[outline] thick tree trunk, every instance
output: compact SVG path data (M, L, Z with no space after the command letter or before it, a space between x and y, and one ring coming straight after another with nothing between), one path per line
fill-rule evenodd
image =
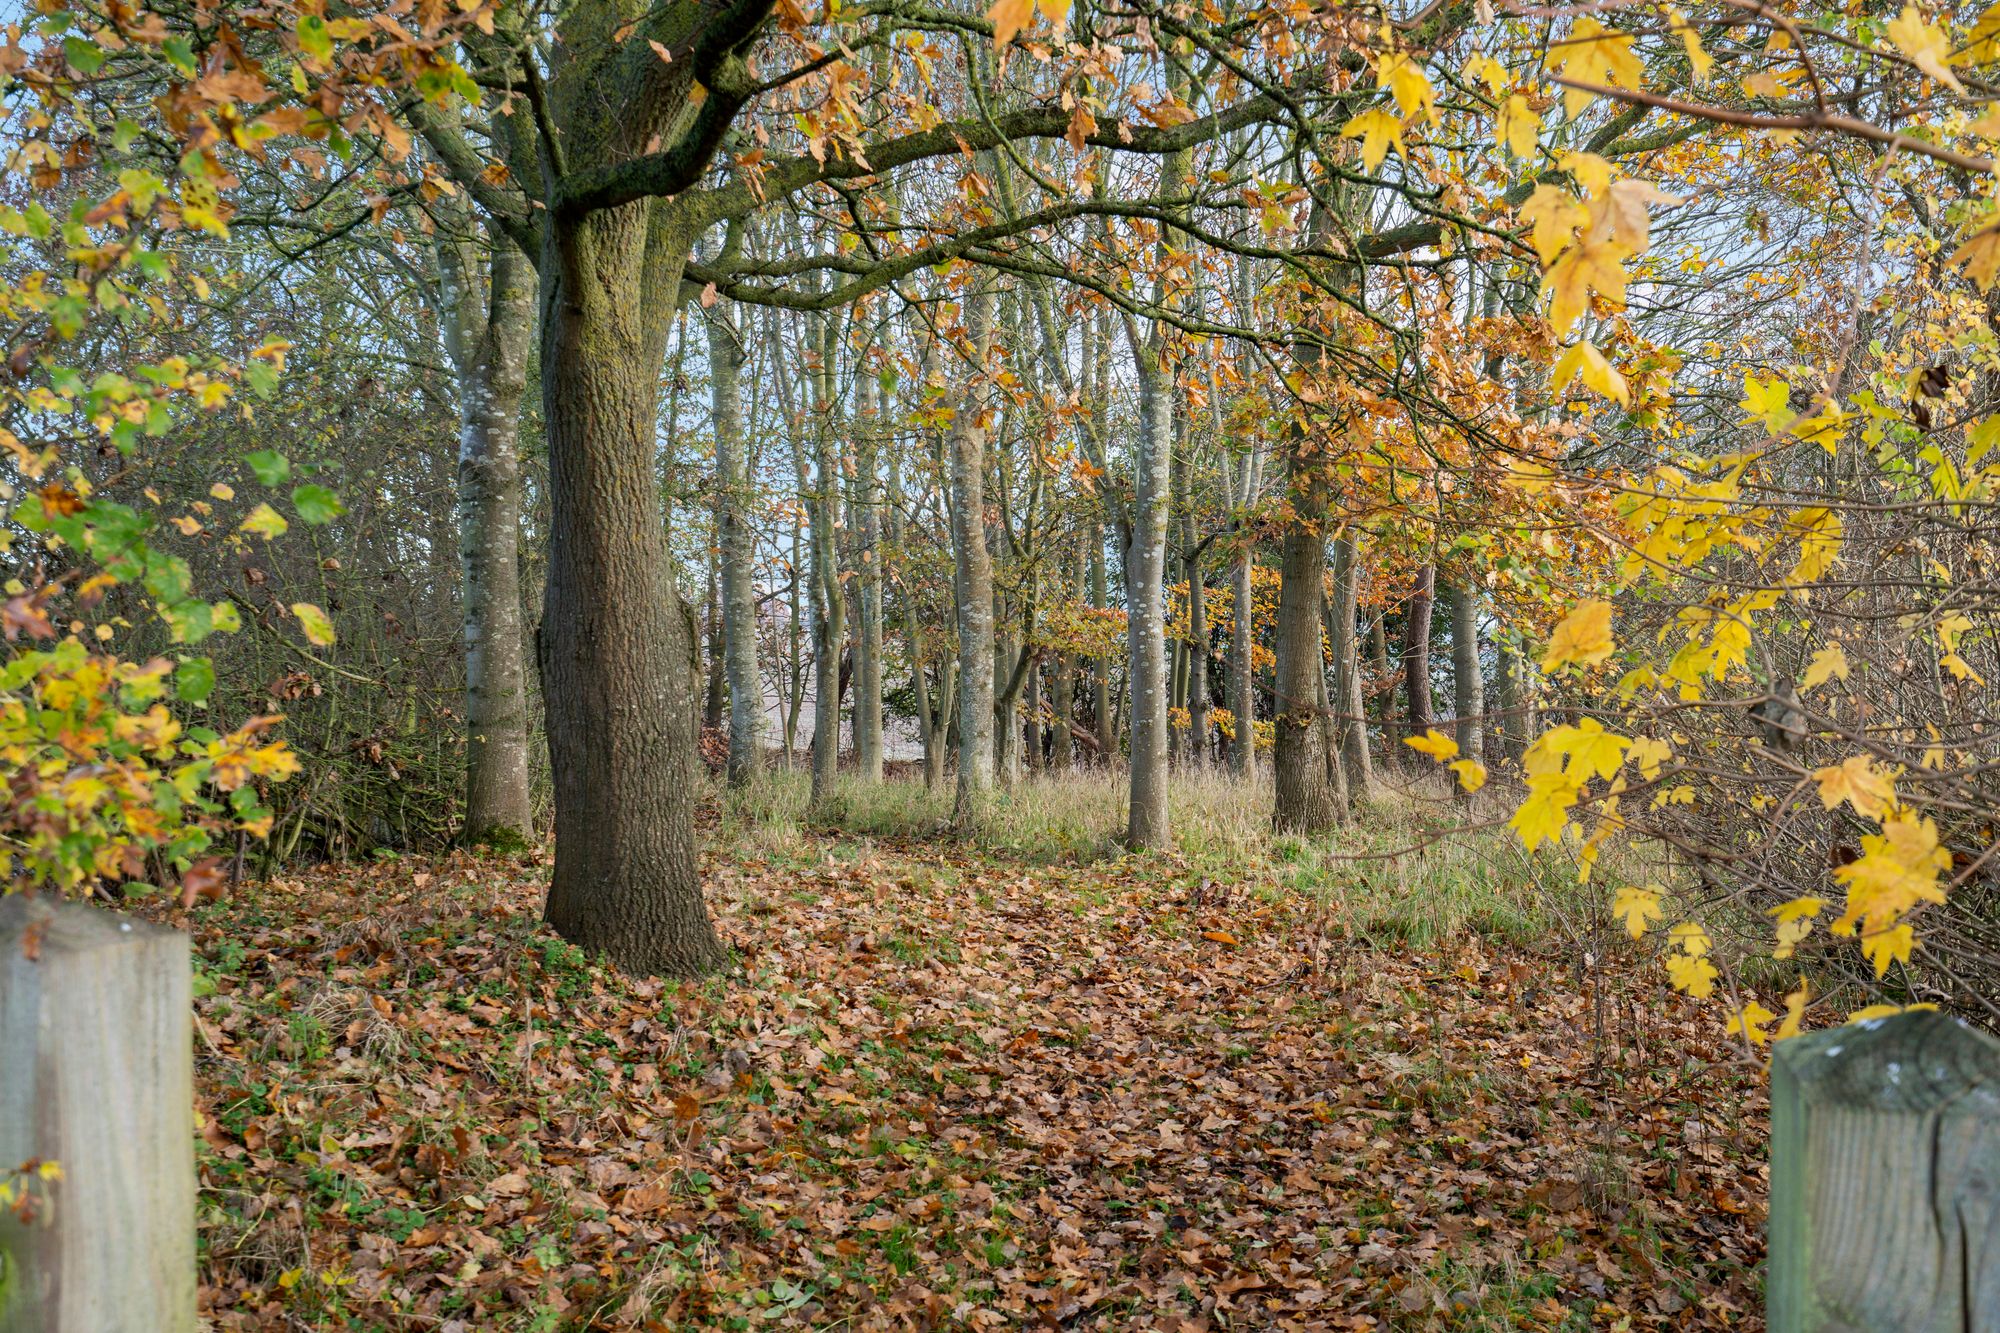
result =
M729 786L740 789L752 780L761 762L763 701L758 659L754 573L754 535L746 515L753 496L747 470L739 380L746 357L738 326L724 305L709 310L707 323L716 460L716 521L720 559L724 670L729 697L729 730L726 775Z
M1430 666L1430 642L1434 601L1435 566L1427 563L1419 570L1413 590L1406 604L1403 662L1407 708L1406 713L1412 735L1421 735L1435 724Z
M446 344L459 378L460 443L457 488L467 744L465 837L472 842L518 841L531 835L532 813L528 765L526 643L519 560L522 483L517 426L534 326L534 273L525 255L510 241L497 237L487 247L486 273L478 274L479 256L471 245L439 242Z
M951 521L954 557L954 589L959 640L957 788L953 824L966 829L983 816L992 789L994 760L994 640L992 563L986 540L984 477L988 403L984 387L984 361L990 338L993 294L984 282L965 301L965 329L976 364L961 394L951 428Z
M1476 589L1470 583L1456 583L1449 591L1454 679L1455 736L1462 756L1476 761L1483 759L1483 739L1484 689L1478 639L1478 597Z
M1161 368L1158 330L1150 344L1141 341L1135 324L1128 324L1139 381L1139 437L1135 471L1132 545L1127 559L1131 774L1127 845L1134 849L1163 849L1171 845L1168 805L1168 719L1163 585L1169 497L1172 430L1170 387Z
M1339 816L1328 765L1327 732L1319 713L1324 678L1320 623L1323 592L1324 538L1318 530L1295 520L1282 538L1281 587L1276 634L1276 683L1274 767L1275 783L1274 829L1282 833L1318 833L1334 826Z
M695 628L674 580L656 485L657 387L671 308L690 238L665 206L641 203L573 218L548 217L543 224L541 356L551 518L545 607L540 644L555 801L556 858L546 917L563 936L630 972L691 975L714 970L725 957L700 896L696 839Z
M1373 775L1367 736L1365 704L1360 691L1359 646L1356 634L1358 571L1357 541L1350 529L1337 536L1334 543L1334 588L1329 629L1335 697L1333 722L1337 745L1346 765L1349 803L1364 801L1372 795Z

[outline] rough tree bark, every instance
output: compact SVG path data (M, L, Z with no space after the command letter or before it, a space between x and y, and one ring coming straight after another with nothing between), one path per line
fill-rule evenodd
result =
M698 974L719 967L724 955L701 898L695 832L697 647L694 623L676 585L654 481L658 373L674 311L672 302L693 231L670 204L649 201L546 219L541 264L541 357L551 513L545 607L540 645L554 789L557 854L545 915L561 935L632 972ZM586 90L566 86L557 95L578 100Z
M457 477L467 747L465 837L473 842L519 841L531 834L525 630L519 560L522 481L518 442L519 410L526 385L528 352L534 331L534 272L525 255L506 236L495 233L482 245L440 237L438 248L445 343L459 380L460 444Z
M1282 537L1280 602L1277 622L1275 728L1273 765L1276 781L1273 826L1278 832L1314 834L1333 827L1340 818L1329 767L1328 734L1321 715L1324 668L1321 649L1321 612L1325 538L1317 527L1294 521Z

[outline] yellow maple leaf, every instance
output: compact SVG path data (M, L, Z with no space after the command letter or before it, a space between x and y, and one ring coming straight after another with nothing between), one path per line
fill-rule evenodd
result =
M1775 919L1776 944L1772 956L1778 960L1792 957L1798 944L1811 933L1815 921L1825 906L1824 900L1813 895L1803 895L1770 910Z
M1565 77L1579 82L1637 90L1642 86L1643 68L1633 49L1631 35L1610 30L1591 16L1575 19L1568 37L1560 46L1556 66ZM1572 88L1565 91L1565 112L1573 120L1599 94Z
M1672 754L1671 746L1652 737L1640 736L1633 738L1627 757L1628 761L1637 766L1643 778L1650 781L1658 777L1661 766Z
M1521 221L1531 228L1532 242L1542 263L1547 266L1570 244L1576 229L1589 221L1589 210L1567 190L1541 182L1515 212Z
M1872 962L1878 979L1885 976L1891 962L1898 961L1907 962L1911 955L1914 943L1914 932L1908 923L1900 923L1892 927L1865 934L1862 939L1863 952Z
M1477 760L1467 759L1460 759L1448 765L1457 776L1461 786L1466 793L1475 793L1485 785L1488 775L1485 766Z
M1434 119L1435 92L1419 61L1407 52L1398 52L1379 57L1377 65L1377 82L1389 90L1405 120L1414 117Z
M1558 336L1566 335L1577 319L1588 309L1591 293L1595 292L1614 305L1623 306L1627 277L1623 264L1626 251L1610 242L1585 240L1564 250L1544 275L1542 291L1551 297L1549 315L1551 325Z
M1552 370L1552 387L1559 395L1573 378L1581 378L1585 386L1623 406L1630 406L1630 392L1626 380L1591 342L1584 340L1566 349Z
M1462 73L1467 80L1484 83L1490 95L1497 97L1507 85L1509 77L1504 66L1490 55L1483 52L1475 52L1468 60Z
M1847 680L1850 670L1843 646L1836 641L1817 652L1811 660L1800 682L1801 690L1810 690L1830 679Z
M1404 738L1404 744L1441 762L1452 758L1458 754L1459 747L1454 739L1431 727L1424 735Z
M1668 14L1671 30L1681 37L1690 65L1694 84L1705 84L1714 62L1712 57L1705 51L1695 30L1683 12L1677 9L1669 9Z
M987 12L986 17L994 26L994 40L996 48L1004 48L1013 40L1014 36L1032 21L1035 11L1035 0L997 0Z
M1984 681L1977 671L1957 653L1946 653L1940 659L1940 664L1948 670L1957 679L1970 681L1976 685L1983 685Z
M1776 1040L1782 1040L1798 1035L1810 995L1809 984L1805 977L1801 977L1799 987L1786 996L1786 1014L1775 1035Z
M1495 133L1497 145L1519 158L1526 159L1534 156L1541 128L1541 118L1529 105L1524 95L1516 93L1508 95L1496 114Z
M1754 1045L1764 1045L1770 1040L1768 1025L1778 1016L1756 1000L1751 1000L1729 1019L1726 1030L1731 1035L1742 1035Z
M1677 989L1695 998L1706 998L1713 993L1715 981L1720 977L1715 967L1705 958L1674 951L1664 957L1671 984Z
M1612 610L1610 602L1592 599L1581 603L1557 625L1541 663L1543 671L1553 671L1572 663L1588 666L1603 662L1610 657L1615 647L1610 625Z
M1964 87L1949 67L1952 50L1950 39L1940 29L1926 21L1916 4L1905 4L1899 16L1886 25L1885 32L1900 52L1926 74L1963 95Z
M1407 159L1407 150L1402 140L1403 123L1398 117L1383 108L1375 107L1364 111L1346 122L1341 132L1342 138L1361 138L1364 167L1371 172L1377 169L1392 146Z
M1818 785L1823 808L1831 811L1844 801L1850 803L1857 812L1867 818L1878 818L1896 803L1893 772L1876 768L1871 757L1865 754L1851 756L1840 764L1816 770L1812 775Z
M1558 842L1568 825L1568 811L1576 804L1581 786L1562 772L1529 775L1528 780L1529 793L1508 823L1521 839L1526 850L1532 851L1544 841Z
M1660 919L1664 914L1661 906L1662 890L1657 886L1639 887L1627 886L1619 889L1614 896L1611 910L1614 915L1622 920L1629 935L1636 940L1643 936L1650 921Z
M1951 256L1951 262L1964 268L1982 293L1990 289L2000 268L2000 225L1990 226L1975 233L1959 246Z
M1695 922L1681 922L1672 927L1669 933L1670 947L1674 947L1691 957L1704 957L1712 951L1712 940L1703 926Z

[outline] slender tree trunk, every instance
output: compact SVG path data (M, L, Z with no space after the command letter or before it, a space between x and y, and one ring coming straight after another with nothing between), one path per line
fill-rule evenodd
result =
M1395 713L1396 682L1391 674L1385 611L1373 618L1370 628L1371 652L1377 683L1375 691L1379 724L1383 735L1383 759L1385 768L1394 771L1403 768L1403 753Z
M655 464L659 373L676 290L692 237L667 204L640 203L572 218L549 216L543 223L541 356L551 519L541 657L555 803L556 862L546 907L547 920L566 938L632 972L692 975L713 970L725 957L700 894L696 840L695 627L676 584L664 533Z
M1231 570L1232 594L1234 605L1227 668L1227 688L1230 710L1234 717L1234 734L1229 748L1231 772L1241 780L1255 775L1255 702L1253 693L1252 656L1254 642L1252 557L1247 547L1237 554Z
M523 840L533 832L528 763L526 649L519 554L522 482L518 440L518 421L534 324L534 272L513 242L500 238L490 244L483 302L475 257L446 242L439 246L440 267L445 277L445 327L460 381L460 447L457 473L467 749L465 834L470 842Z
M1189 757L1198 766L1206 764L1210 756L1210 698L1209 672L1210 638L1197 529L1191 501L1183 510L1181 536L1183 572L1188 588L1189 635L1188 708L1190 719Z
M1319 530L1295 520L1282 538L1281 587L1277 626L1274 770L1276 783L1273 827L1280 833L1318 833L1334 826L1339 816L1328 765L1327 732L1319 714L1324 678L1320 628L1325 541Z
M1018 657L1011 635L996 628L995 646L990 666L994 682L994 755L995 779L1001 790L1010 790L1016 784L1020 770L1019 728L1016 724L1018 711L1016 693L1008 688ZM994 609L994 622L997 627L1006 624L1004 604L996 597Z
M1496 679L1497 706L1493 732L1494 743L1488 749L1495 759L1519 760L1523 752L1526 738L1534 731L1530 715L1529 665L1504 633L1497 637L1496 656L1497 660Z
M1136 323L1128 323L1139 383L1139 438L1135 472L1132 545L1127 560L1129 619L1128 687L1130 694L1131 778L1127 844L1134 849L1166 849L1171 843L1168 808L1168 724L1163 582L1169 498L1172 431L1170 388L1160 364L1159 329L1150 341L1141 340Z
M1042 671L1039 663L1030 662L1024 695L1024 720L1023 733L1025 766L1029 773L1039 775L1046 767L1042 715Z
M993 296L985 280L965 300L965 329L975 366L971 368L951 426L951 521L954 556L954 589L959 637L957 789L953 823L967 829L983 816L993 783L994 747L994 674L993 571L986 540L985 457L988 406L983 367L990 337Z
M1419 571L1415 585L1406 605L1403 663L1408 717L1411 735L1421 735L1435 724L1430 666L1430 643L1434 597L1435 565L1425 564Z
M1455 736L1462 756L1476 761L1483 759L1483 738L1484 690L1478 638L1478 598L1476 589L1469 583L1456 583L1449 591L1454 679Z
M809 368L815 386L813 406L814 458L813 488L808 494L814 627L814 730L811 799L815 804L829 796L838 774L842 685L840 661L846 635L846 607L839 566L836 516L841 487L837 457L834 388L835 321L827 317L814 321L816 364Z
M1334 541L1334 588L1329 626L1334 686L1336 697L1334 727L1338 747L1346 762L1350 803L1366 800L1372 795L1373 777L1367 735L1365 705L1361 697L1356 624L1358 572L1358 544L1352 530L1344 530Z
M1118 758L1117 730L1112 715L1109 660L1101 656L1091 659L1091 678L1093 717L1097 737L1100 762L1107 767L1116 765ZM1089 563L1090 604L1099 611L1109 607L1107 573L1103 547L1103 533L1100 526L1092 525L1089 529L1091 540Z
M707 585L704 616L704 637L707 653L707 667L702 719L703 730L720 729L726 704L726 676L724 636L719 597L719 551L711 549L707 565Z
M879 783L883 777L882 650L882 602L881 539L882 495L879 472L882 414L874 368L865 347L855 370L856 507L858 545L856 571L858 614L855 645L853 725L859 780L864 783Z
M748 785L762 760L763 696L758 661L754 576L755 537L747 516L753 493L747 472L739 380L746 356L738 325L726 307L719 304L708 312L707 326L717 474L716 517L720 555L724 669L729 696L729 729L726 780L733 789Z

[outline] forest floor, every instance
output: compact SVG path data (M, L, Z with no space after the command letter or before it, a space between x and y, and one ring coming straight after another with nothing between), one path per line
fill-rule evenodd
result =
M538 922L546 857L403 859L289 875L197 912L203 1308L217 1329L1150 1328L1175 1329L1611 1329L1758 1328L1766 1107L1758 1071L1635 957L1584 960L1552 941L1511 943L1470 930L1420 946L1363 939L1335 897L1289 894L1255 866L1224 883L1169 857L1046 864L946 843L806 830L775 845L725 836L706 859L706 889L739 970L694 986L627 979L592 965Z

